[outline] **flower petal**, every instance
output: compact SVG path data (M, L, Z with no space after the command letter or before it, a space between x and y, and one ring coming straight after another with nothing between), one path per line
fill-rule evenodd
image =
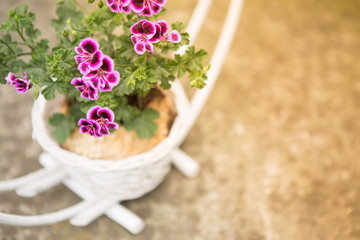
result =
M87 61L85 61L81 63L78 65L78 70L79 70L81 74L87 74L90 70L89 66L90 66L89 62Z
M108 74L107 76L107 80L109 83L111 87L113 87L117 85L118 85L118 84L120 81L120 73L118 71L114 71L114 72Z
M145 6L145 1L147 0L131 0L130 4L131 8L134 12L138 13L142 11L143 11L143 10Z
M114 60L110 57L106 55L104 55L103 58L101 67L100 67L103 71L108 72L113 72L114 70Z
M89 67L91 70L95 70L101 67L103 58L103 54L99 49L92 57L90 61L90 63Z
M144 32L143 26L142 28L143 23L147 21L148 20L144 19L139 21L138 22L131 26L130 30L132 34L140 34Z
M97 50L98 52L99 46L99 45L97 41L92 38L86 38L82 40L79 45L81 47L85 50L84 51L88 52L90 54L94 54Z
M102 108L97 111L99 117L106 119L110 122L113 122L115 117L115 116L113 112L110 108L106 107Z
M161 29L160 35L161 34L163 36L165 36L167 34L168 30L168 25L166 21L165 20L161 20L159 21L155 21L154 23L159 25Z
M98 120L100 118L97 112L98 112L99 109L101 109L101 107L97 105L93 107L88 110L87 115L87 119L94 120Z
M143 41L139 41L139 42L135 44L134 49L137 54L142 55L145 51L145 46Z
M16 78L15 74L14 74L10 72L9 72L7 76L8 77L5 77L6 82L7 80L7 84L12 85L16 84L14 82L14 81Z
M155 24L149 21L147 21L143 23L142 26L143 29L147 39L148 39L152 38L155 34L156 33L156 29Z
M106 135L110 135L110 133L108 129L105 125L102 125L100 129L100 132L99 132L102 136Z
M117 123L113 122L108 122L107 125L108 129L118 129L119 127L119 125Z
M169 35L166 38L166 40L176 43L179 43L181 40L181 36L176 30L172 30L174 31L171 31Z
M153 44L147 41L145 42L144 43L144 44L146 51L150 52L154 52Z

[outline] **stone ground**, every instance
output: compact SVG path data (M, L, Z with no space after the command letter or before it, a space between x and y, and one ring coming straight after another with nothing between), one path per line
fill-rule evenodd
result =
M216 86L196 124L183 145L184 150L199 161L203 170L195 180L186 179L173 169L162 184L154 191L140 199L123 203L146 221L147 227L140 235L134 236L104 216L84 228L74 227L67 222L38 227L22 227L0 226L0 240L21 239L72 239L79 240L96 239L223 240L351 240L360 239L360 83L359 78L360 60L360 0L336 0L319 1L314 0L247 0L236 37ZM31 138L30 112L32 104L31 95L19 96L11 87L1 86L0 91L0 168L1 180L9 179L38 169L37 157L42 150ZM59 186L31 199L23 199L10 192L0 194L0 211L25 214L47 213L75 203L80 200L63 186ZM46 22L53 16L55 1L36 0L32 1L1 0L0 18L4 20L6 9L25 1L38 16L37 21L39 27L47 37L53 38L53 33ZM211 52L223 20L228 1L214 1L208 20L197 43ZM196 1L192 0L175 1L168 0L168 10L172 18L188 20Z

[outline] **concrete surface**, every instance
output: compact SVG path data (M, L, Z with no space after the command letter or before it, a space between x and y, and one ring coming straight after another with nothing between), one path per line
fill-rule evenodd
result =
M140 199L124 203L127 207L146 220L147 226L142 234L133 236L104 216L85 228L73 227L67 222L46 226L26 228L22 227L0 226L0 240L21 239L66 239L85 240L89 239L230 240L360 240L360 120L360 83L359 78L360 60L360 1L319 0L247 0L235 40L215 89L195 126L183 145L183 149L200 162L202 169L199 177L193 180L184 179L174 168L163 183L154 191ZM39 168L37 158L42 149L31 139L30 111L32 103L30 95L20 96L10 87L0 86L0 168L1 180L19 176ZM0 194L0 211L27 214L46 213L77 202L78 198L61 185L32 199L23 199L10 192ZM214 1L209 18L197 43L208 50L212 48L229 1ZM15 1L1 0L0 19L4 18L5 10L21 2L28 2L37 14L39 27L51 38L52 34L45 21L53 17L54 1ZM188 19L195 4L194 0L168 0L168 10L172 18Z

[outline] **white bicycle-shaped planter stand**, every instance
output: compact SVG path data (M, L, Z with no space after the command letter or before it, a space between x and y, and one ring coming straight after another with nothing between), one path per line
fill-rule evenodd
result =
M196 177L199 171L199 164L178 148L187 135L199 114L215 83L233 38L243 5L243 0L231 0L227 16L217 45L211 60L211 68L208 73L207 86L195 94L189 103L181 85L176 81L172 88L175 95L175 102L178 111L178 115L167 138L150 151L116 161L98 160L91 160L81 156L62 149L50 138L44 125L45 100L41 98L35 101L32 111L33 135L45 151L39 158L40 164L44 167L37 171L16 179L0 182L0 191L10 191L15 190L18 195L25 197L32 197L58 184L62 183L84 200L70 207L48 214L32 216L23 216L0 213L0 224L23 226L32 226L50 224L70 219L71 224L78 226L85 226L102 215L106 215L132 233L137 234L141 232L145 226L143 220L120 204L121 201L138 198L149 192L158 186L168 172L172 163L181 173L190 178ZM194 41L206 16L212 0L199 0L188 26L187 30L191 36L190 40ZM182 54L186 49L181 48L178 53Z

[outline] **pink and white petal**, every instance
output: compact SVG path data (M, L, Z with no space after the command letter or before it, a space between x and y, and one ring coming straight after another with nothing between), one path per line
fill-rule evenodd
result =
M181 36L176 30L172 30L174 31L171 31L169 35L166 38L167 41L170 41L175 43L179 43L181 40Z
M101 109L101 107L97 105L89 109L86 116L87 116L87 119L94 120L98 120L100 118L97 112L99 112L97 111Z
M83 86L84 84L84 80L82 78L78 77L77 78L73 78L70 83L73 85L78 86Z
M93 84L96 89L98 89L100 84L99 83L99 79L97 76L90 79L90 80L92 84Z
M78 70L79 70L81 74L88 74L86 73L90 72L90 70L89 65L90 65L88 61L85 61L81 63L78 65Z
M151 39L154 36L156 32L156 28L155 24L149 21L145 21L147 22L144 22L142 26L144 30L144 34L145 34L147 39Z
M147 42L144 43L146 51L150 52L154 52L153 44L147 41Z
M115 118L115 116L113 112L110 108L106 107L99 109L97 113L98 113L99 117L106 119L110 122L113 122Z
M136 45L135 43L134 49L136 53L140 55L144 54L145 50L145 45L143 41L139 41Z
M98 90L95 88L90 87L89 90L89 99L92 100L97 100L99 97Z
M5 76L5 79L9 85L14 85L14 81L16 78L15 74L11 73L10 71L7 76L6 78Z
M78 54L84 54L84 49L82 47L78 46L76 47L75 48L75 52Z
M90 61L89 68L92 70L96 70L101 67L103 58L103 54L99 49L93 56Z
M152 2L153 2L160 6L164 6L166 4L167 0L152 0Z
M126 14L130 14L131 12L131 10L130 5L126 5L128 6L122 6L119 8L119 12L122 12Z
M98 70L94 70L89 72L88 73L83 75L83 79L87 80L91 80L93 78L97 77L99 75L99 71Z
M89 58L87 57L86 57L82 55L83 56L79 55L76 55L74 58L77 64L81 64L80 63L85 61Z
M162 9L162 7L160 5L154 4L151 6L152 14L153 15L155 15L159 13Z
M153 15L153 11L151 7L147 4L146 4L143 10L144 11L142 11L139 13L137 13L141 16L150 17Z
M118 1L116 0L106 0L107 5L109 6L113 4L115 4L113 3Z
M153 22L159 25L161 29L160 33L163 37L164 36L167 34L168 30L168 25L166 21L164 20L159 20L161 21L157 21Z
M161 26L155 22L154 23L156 28L156 32L152 38L148 40L152 43L155 43L160 41L162 36L161 35Z
M100 68L105 72L112 72L114 71L115 63L114 65L114 60L110 57L106 55L103 56L102 64Z
M109 135L110 135L110 133L108 129L105 125L102 125L100 130L99 133L100 134L102 135L100 136Z
M86 133L87 133L91 130L91 126L90 125L86 125L84 126L80 126L79 131L81 134Z
M108 74L107 77L108 82L111 87L115 87L120 81L120 73L118 71L114 71L114 72Z
M142 12L145 6L145 4L146 0L131 0L130 5L131 9L135 12L138 13Z
M121 1L121 5L124 6L129 6L129 5L131 1L132 0L119 0Z
M107 125L108 128L111 129L118 129L119 127L119 125L117 123L113 122L108 122Z
M142 36L137 34L136 35L132 35L131 38L131 42L132 40L133 44L137 44L138 42L142 40Z
M119 5L115 3L114 4L108 5L109 9L113 12L118 13L120 9L119 10Z
M81 41L79 46L83 48L84 50L85 51L91 54L95 53L99 49L99 45L97 41L95 39L91 38L86 38Z
M98 87L100 88L98 88L100 92L108 92L112 91L112 89L108 82L106 81L104 81L104 84L100 86Z
M148 20L145 19L141 20L131 26L130 30L132 34L140 34L138 33L142 34L144 30L143 29L142 27L143 23L147 21Z

